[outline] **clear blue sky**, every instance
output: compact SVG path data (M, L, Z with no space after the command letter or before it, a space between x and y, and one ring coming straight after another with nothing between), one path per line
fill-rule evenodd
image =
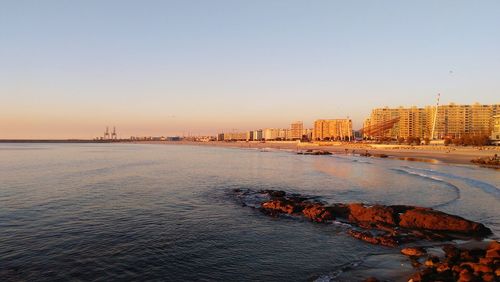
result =
M358 128L374 107L409 105L425 106L434 103L436 93L442 92L442 103L500 103L500 1L275 1L271 0L227 1L105 1L42 1L2 0L0 6L0 138L89 138L100 135L106 125L116 125L121 135L167 135L187 133L209 133L236 128L240 130L269 127L287 127L291 121L302 120L309 126L316 118L339 118L350 116Z

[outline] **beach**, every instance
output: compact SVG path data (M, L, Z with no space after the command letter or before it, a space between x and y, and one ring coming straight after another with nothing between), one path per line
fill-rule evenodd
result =
M327 151L336 154L361 154L368 153L375 157L385 155L390 159L395 159L413 161L432 162L436 163L440 162L454 164L471 164L471 160L479 158L491 157L496 154L500 156L500 146L471 147L430 145L413 146L407 145L394 145L338 142L322 142L316 143L285 141L269 141L265 142L253 141L223 142L217 141L205 142L183 141L146 141L142 142L136 142L142 144L159 144L182 145L212 146L217 147L240 148L258 149L265 150L270 149L292 151L297 151L316 150Z

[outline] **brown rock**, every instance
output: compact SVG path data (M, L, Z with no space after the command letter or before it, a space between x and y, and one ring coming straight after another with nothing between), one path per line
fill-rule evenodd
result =
M459 275L459 279L456 281L463 282L473 281L475 278L471 273L469 270L462 270Z
M340 203L336 203L336 204L331 205L328 207L331 213L336 217L348 218L349 214L349 209L348 205Z
M442 248L445 253L445 256L448 258L458 258L460 255L460 251L455 245L449 244L447 244L442 247Z
M500 249L491 249L487 250L486 254L486 258L500 258Z
M491 234L491 231L482 224L467 220L461 217L444 213L442 212L427 208L421 208L417 207L409 210L400 215L400 219L399 226L412 229L421 229L437 231L453 232L465 234L473 236L485 236Z
M475 258L470 250L461 250L460 253L459 259L464 262L471 262L476 260L476 258Z
M369 232L364 232L353 230L349 230L347 233L353 237L366 242L377 245L381 245L391 247L395 247L399 245L396 239L390 236L374 236Z
M424 265L428 267L432 267L437 266L437 265L439 262L439 258L434 256L429 258L424 262Z
M413 247L409 248L405 248L401 250L401 253L407 256L420 257L427 253L426 252L425 249L418 247Z
M350 230L349 229L348 234L357 239L359 239L372 244L379 244L379 240L376 239L371 233L367 232L362 232L354 230Z
M276 199L270 201L264 202L261 204L261 208L270 212L275 212L282 213L291 214L298 211L300 209L293 202L288 200L282 199Z
M492 273L486 273L482 275L482 277L483 281L488 282L495 282L496 280L495 275Z
M331 213L329 208L324 206L320 204L313 204L306 206L302 211L303 215L313 221L318 222L325 222L331 220L332 220L336 217Z
M363 222L378 223L382 223L390 225L396 225L395 215L393 209L389 207L380 205L366 206L362 204L358 203L349 204L349 212L350 210L349 219L352 222Z
M440 273L442 272L451 271L451 270L450 266L446 263L441 263L443 264L437 264L436 269L436 271Z
M487 264L492 264L496 261L495 260L494 258L479 258L479 263L489 265Z
M486 273L494 271L487 265L479 263L475 263L468 262L460 264L461 267L463 267L466 265L470 266L474 273Z
M490 250L500 250L500 242L496 241L492 241L488 246L487 249Z

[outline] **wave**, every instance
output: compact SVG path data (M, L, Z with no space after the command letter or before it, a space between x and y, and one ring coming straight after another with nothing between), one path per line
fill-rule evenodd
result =
M357 267L364 262L362 261L364 260L357 260L345 264L338 267L338 269L331 272L327 274L322 275L315 279L314 282L326 282L337 281L337 279L340 275L346 271L350 270Z
M373 164L371 162L362 160L355 159L351 161L354 162L366 164Z
M437 205L432 206L432 208L436 208L446 206L450 204L459 200L461 196L460 191L460 189L456 186L440 178L422 173L412 171L398 168L394 168L390 170L392 170L400 173L418 177L435 182L439 183L444 184L451 189L455 193L455 197L448 201Z
M454 179L459 180L464 182L470 186L475 187L480 189L484 192L490 194L494 196L498 199L500 199L500 188L488 183L479 180L448 173L443 172L431 169L417 168L408 166L404 166L404 168L410 169L415 171L419 171L424 173L428 173L434 175Z

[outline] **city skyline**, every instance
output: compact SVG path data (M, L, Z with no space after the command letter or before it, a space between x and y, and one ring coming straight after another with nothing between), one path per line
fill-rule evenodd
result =
M0 49L2 64L0 68L0 139L19 138L92 138L102 134L106 125L116 126L120 136L151 135L214 134L223 130L288 127L292 121L301 120L308 129L316 119L351 118L355 129L359 129L373 108L423 106L434 105L436 93L441 93L441 103L474 104L499 104L500 82L497 78L500 67L500 19L496 16L500 3L493 1L470 3L466 1L427 1L416 3L401 3L394 1L348 3L327 1L308 3L297 1L208 2L196 1L189 3L179 1L136 3L130 1L34 2L12 1L4 3L0 13L0 33L4 39Z

